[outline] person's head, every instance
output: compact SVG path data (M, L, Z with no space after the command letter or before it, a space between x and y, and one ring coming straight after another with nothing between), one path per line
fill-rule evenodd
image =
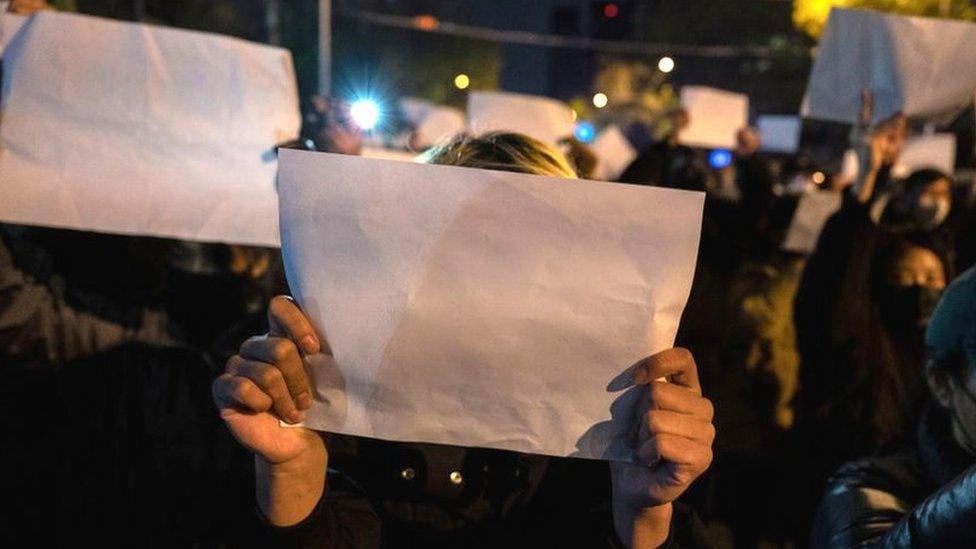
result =
M739 130L736 135L736 153L740 156L750 156L756 153L759 149L761 145L761 137L758 131L754 128L748 126Z
M873 284L881 320L894 336L908 336L919 333L926 326L947 283L946 267L939 255L930 247L904 239L897 239L885 245L878 256Z
M976 456L976 266L962 275L948 287L935 312L927 329L925 340L929 350L926 372L926 376L934 401L949 413L953 421L953 435L957 443Z
M573 179L577 178L576 172L563 154L553 147L535 139L518 133L491 132L477 137L461 134L442 145L428 150L419 159L425 163L515 172Z
M930 168L916 170L905 180L902 188L889 200L880 216L880 225L895 229L922 230L931 230L942 224L947 217L952 206L952 177L939 170Z

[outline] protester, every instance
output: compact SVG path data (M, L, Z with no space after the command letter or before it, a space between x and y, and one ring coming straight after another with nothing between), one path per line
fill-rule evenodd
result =
M976 391L976 270L969 270L948 288L932 318L925 335L929 353L925 369L931 400L917 427L915 439L908 450L845 464L831 480L815 520L811 546L833 548L870 546L901 547L971 547L976 545L976 532L972 527L976 519Z
M704 167L691 149L680 142L680 134L688 126L690 119L687 111L681 109L672 114L672 128L663 138L647 147L624 171L619 177L619 181L624 183L641 184L693 190L705 190Z
M326 475L326 469L333 466L334 439L303 428L280 428L278 417L294 424L311 404L310 386L299 356L326 348L327 338L319 341L302 312L290 300L278 297L271 302L268 335L248 339L213 386L214 399L233 435L255 455L258 506L265 526L250 542L322 547L370 547L393 543L429 547L450 546L549 545L618 546L622 541L635 547L702 545L706 542L698 520L674 501L709 464L713 436L711 404L701 396L694 361L687 352L676 348L642 360L634 382L648 387L649 409L641 420L639 464L611 464L612 517L601 514L592 485L594 468L564 460L496 451L374 442L385 454L387 463L372 468L364 454L351 467ZM557 151L530 138L514 134L495 133L477 138L463 136L425 155L428 162L575 178L567 160ZM378 493L383 475L400 470L399 487ZM445 461L473 492L464 493L462 481L449 485ZM414 478L428 479L422 489L412 485ZM671 380L668 384L652 382L661 377ZM566 474L568 468L585 474ZM607 479L605 470L595 478Z
M743 128L736 136L737 145L734 154L735 185L740 197L736 209L738 214L733 225L730 229L737 234L736 240L744 256L753 259L761 259L768 255L771 245L771 217L776 198L774 194L774 178L767 160L759 154L762 139L754 128Z

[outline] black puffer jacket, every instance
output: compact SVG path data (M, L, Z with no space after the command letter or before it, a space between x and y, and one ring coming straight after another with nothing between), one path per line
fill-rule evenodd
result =
M943 412L931 409L924 414L918 429L917 448L903 454L863 460L845 464L833 477L815 518L811 542L811 547L858 547L869 546L892 547L976 547L976 459L961 448L952 438L950 418Z

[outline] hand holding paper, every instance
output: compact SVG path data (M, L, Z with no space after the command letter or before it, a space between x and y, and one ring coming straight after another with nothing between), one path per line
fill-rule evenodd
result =
M555 455L632 460L636 449L628 436L639 392L628 383L629 367L642 358L671 347L693 274L703 199L698 193L429 165L391 162L282 150L279 184L283 248L291 289L321 335L325 333L336 362L323 365L323 354L308 357L317 398L304 423L311 428L386 439L487 447Z

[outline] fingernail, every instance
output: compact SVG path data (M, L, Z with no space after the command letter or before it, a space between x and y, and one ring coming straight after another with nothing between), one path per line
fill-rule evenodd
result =
M296 398L297 403L299 408L302 410L308 409L311 405L313 400L311 394L307 391L298 395Z
M315 353L317 350L317 342L315 338L310 335L306 335L301 339L302 346L306 353Z
M636 384L640 384L644 383L646 375L642 368L637 368L631 375L631 379L632 383Z

